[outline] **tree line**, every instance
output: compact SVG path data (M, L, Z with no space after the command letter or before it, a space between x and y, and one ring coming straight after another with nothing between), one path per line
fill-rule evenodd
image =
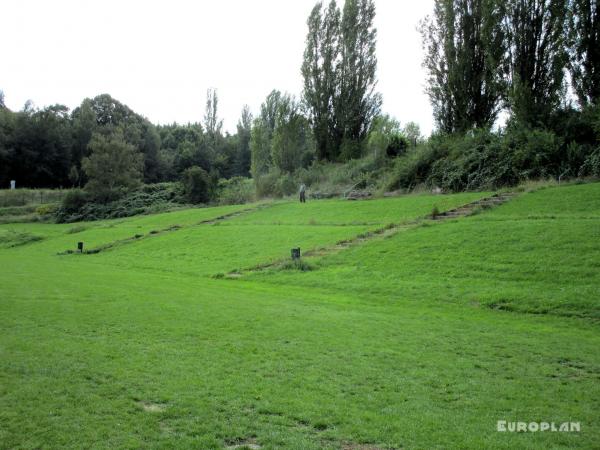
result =
M0 185L7 186L9 180L16 179L19 186L36 187L84 186L96 190L106 187L97 197L107 200L115 180L123 188L129 188L139 182L150 183L183 179L185 171L193 167L202 169L210 180L252 175L256 180L268 173L292 173L311 164L313 160L342 161L362 156L373 119L380 113L381 96L375 92L377 60L375 54L376 32L373 23L375 8L372 0L346 0L341 11L334 0L325 8L319 1L308 18L307 44L301 71L305 84L301 99L274 89L267 97L255 119L247 106L243 107L235 134L223 133L218 107L219 99L215 90L208 90L204 117L201 123L162 125L157 126L107 94L86 100L71 112L63 105L53 105L38 110L29 101L21 111L12 112L2 104L0 108ZM125 163L131 167L120 169Z
M251 123L249 108L244 105L235 135L222 132L222 122L218 117L218 98L216 90L209 90L203 123L155 125L106 93L84 101L70 113L65 105L54 105L38 109L29 101L21 111L12 112L4 104L2 95L0 105L0 185L7 188L10 180L16 180L20 187L66 187L87 185L91 176L101 184L106 180L97 178L102 174L107 178L114 174L117 179L119 170L128 171L128 178L149 183L178 180L188 167L197 166L217 177L249 176L250 166L249 142ZM116 157L122 153L127 154L121 159ZM133 166L125 169L125 164Z
M427 90L438 130L448 134L493 126L501 110L508 111L512 120L531 128L549 127L554 113L566 107L570 88L576 95L580 109L597 103L600 98L600 14L596 0L435 0L434 13L422 22L420 27L425 51L424 66L428 74Z
M478 189L514 185L527 179L548 178L600 177L600 14L596 0L435 0L433 13L420 23L424 52L423 65L427 73L426 91L432 104L436 131L419 150L396 162L388 189L411 188L420 184L451 190Z

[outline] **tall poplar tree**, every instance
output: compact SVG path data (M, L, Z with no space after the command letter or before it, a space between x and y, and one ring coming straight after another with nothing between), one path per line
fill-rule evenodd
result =
M428 74L428 83L426 90L433 108L434 119L439 130L447 133L462 132L475 128L491 126L496 119L505 90L506 54L505 38L502 25L503 13L502 2L491 0L435 0L433 16L425 19L420 26L425 54L423 65Z
M322 2L318 2L314 7L307 22L308 28L304 58L301 70L304 80L303 99L307 107L317 149L317 158L333 160L337 154L339 143L334 111L334 105L338 88L338 81L337 72L339 60L340 28L340 12L335 0L331 0L324 12Z
M360 156L364 142L374 118L379 112L381 107L381 95L375 92L377 60L375 52L377 31L374 26L375 8L373 0L346 0L341 17L335 1L330 1L325 11L321 2L315 5L307 22L308 30L302 72L304 79L304 102L308 109L319 158L331 160L348 159Z
M569 26L571 42L570 48L571 52L571 64L570 64L572 83L581 105L596 104L600 103L600 13L597 0L571 0L569 14Z
M565 27L566 23L567 0L505 0L507 9L504 23L508 42L508 51L510 66L509 104L514 118L521 123L530 126L542 126L549 114L560 105L564 76L564 69L568 61L566 52L567 36Z
M250 145L252 121L252 115L248 105L244 105L242 110L240 119L237 125L237 129L238 147L235 162L235 173L238 175L247 176L249 173L251 162Z
M341 41L340 48L341 58L339 72L339 95L334 107L339 136L341 137L340 156L343 160L360 156L363 144L373 119L380 112L382 100L381 95L375 92L377 82L376 75L377 64L376 51L376 40L377 32L374 26L375 8L373 0L346 0L344 5L341 26Z
M208 89L205 109L204 122L205 131L210 145L213 151L216 151L218 146L218 141L221 136L223 121L218 116L218 97L216 89Z

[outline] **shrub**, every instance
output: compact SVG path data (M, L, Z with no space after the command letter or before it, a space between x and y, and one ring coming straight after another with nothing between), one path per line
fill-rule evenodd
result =
M57 209L57 205L53 204L43 204L45 205L41 205L36 208L36 213L41 216L45 216L50 215L55 213Z
M275 187L276 189L276 195L279 197L289 196L290 195L295 194L298 189L298 184L294 177L289 174L285 174L278 179Z
M58 222L72 222L84 220L95 220L124 217L140 214L160 212L178 207L184 200L183 189L180 183L160 183L149 185L145 185L117 200L107 203L97 203L90 201L88 196L83 191L73 190L78 194L68 194L75 198L66 200L56 212L56 218Z
M309 263L303 259L299 259L287 260L279 266L279 270L283 270L287 271L288 270L305 272L314 270L314 267Z
M595 151L590 154L585 160L579 172L579 176L592 176L600 179L600 146Z
M402 188L411 189L420 184L425 183L428 179L431 168L435 161L447 155L448 150L443 141L433 137L428 143L418 146L414 149L396 160L394 169L388 183L387 189L392 190Z
M394 158L399 156L405 153L408 147L408 141L402 134L396 133L390 137L390 139L386 149L386 153L388 157Z
M273 168L266 173L255 178L256 195L260 198L264 197L268 197L279 196L277 192L276 186L278 181L281 176L281 172L277 168Z
M220 204L241 204L251 202L254 200L254 186L252 180L248 178L239 177L235 177L228 180L223 179L219 181L218 188L218 200Z
M367 153L380 162L384 161L386 156L391 157L395 157L401 155L406 150L408 143L404 137L399 122L387 115L381 115L374 118L366 143Z
M83 207L89 200L87 193L80 189L74 189L69 191L63 199L61 206L59 209L59 214L73 214L79 212Z
M463 136L454 136L446 138L447 154L433 163L426 183L431 186L438 186L445 190L452 191L498 187L518 182L518 177L514 174L511 152L505 151L501 136L488 130L476 130Z
M560 140L553 132L544 130L533 130L521 127L522 128L509 128L505 136L506 146L512 150L512 164L520 179L537 178L551 176L557 177L559 173L560 161Z
M438 186L447 191L457 191L500 187L514 185L526 179L551 177L556 178L568 173L576 173L585 150L572 143L563 151L563 141L552 132L545 130L534 130L513 125L504 133L495 133L485 129L474 130L464 135L439 135L431 137L428 142L396 160L393 175L388 183L388 188L394 189L403 188L411 189L420 184L430 187Z
M193 166L183 171L182 181L186 198L189 202L194 204L203 203L208 203L210 199L211 185L211 180L208 173L203 169L197 166Z
M340 159L343 161L348 161L352 159L359 158L361 155L363 150L363 146L361 142L348 138L344 138L341 144L340 149Z

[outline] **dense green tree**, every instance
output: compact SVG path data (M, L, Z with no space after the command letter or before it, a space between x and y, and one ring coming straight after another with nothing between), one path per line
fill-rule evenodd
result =
M97 124L103 127L111 127L104 132L109 135L113 128L119 127L123 127L133 122L137 122L143 119L127 106L118 101L107 94L102 94L90 99L85 99L83 103L87 103L96 116Z
M273 90L267 96L260 108L260 115L254 120L251 132L250 140L251 162L251 170L252 177L256 180L261 176L268 172L272 164L271 145L273 136L277 125L279 113L284 97L279 90Z
M581 106L585 106L589 104L598 104L600 100L600 13L597 0L570 0L569 20L571 60L570 64L572 84L577 95Z
M252 122L252 115L248 105L244 105L237 126L237 148L234 166L234 171L236 176L242 176L246 177L250 174L251 156L250 145Z
M218 97L216 89L208 89L206 103L204 119L204 128L211 147L216 150L218 146L218 141L222 135L222 130L223 122L218 115Z
M340 51L341 59L339 69L339 94L336 98L335 113L338 132L341 139L339 153L342 159L348 159L360 156L362 150L363 142L367 135L373 118L379 113L381 105L381 96L375 92L377 60L375 52L376 48L376 30L373 23L375 15L375 8L373 0L346 0L344 5L341 26L341 36Z
M83 145L90 140L90 128L94 116L97 124L92 128L91 132L97 132L108 136L120 129L126 142L133 145L144 154L143 159L144 166L143 173L145 182L154 182L162 180L159 171L162 163L159 159L160 137L152 123L142 116L136 113L128 107L107 94L103 94L90 99L85 99L80 107L73 111L73 121L79 121L81 125L75 128L76 136L76 151L79 157L89 154Z
M201 151L202 146L191 141L185 140L180 142L174 150L174 163L176 172L181 173L186 169L195 165L203 167L205 170L210 168L210 163L206 154Z
M71 140L70 119L67 107L62 105L52 105L40 110L35 109L32 104L28 102L23 109L15 115L9 153L10 165L9 179L16 179L20 186L39 187L57 187L69 185L68 173L71 166Z
M564 70L567 63L566 46L567 42L566 23L567 0L505 0L506 14L504 22L508 45L510 73L509 103L514 119L527 126L541 126L560 103L563 90Z
M181 125L175 123L168 125L162 125L157 127L161 143L161 147L159 161L161 165L161 175L163 179L170 180L178 179L182 172L187 168L196 165L201 167L206 170L210 170L211 162L206 148L202 125L198 123Z
M127 191L137 187L142 180L143 162L143 155L132 145L126 142L123 133L120 129L116 129L114 133L108 136L95 132L89 144L90 156L83 159L82 166L88 179L85 189L95 201L109 201L119 197Z
M377 159L382 159L385 157L387 149L391 142L394 136L401 133L400 123L398 121L386 114L377 116L373 121L367 142L367 149L368 153L373 155Z
M332 160L336 158L339 146L339 139L334 108L339 86L338 68L340 51L340 12L335 0L331 0L324 12L322 3L318 2L313 9L307 21L308 29L303 63L301 69L304 81L303 99L307 107L316 144L318 158Z
M423 65L428 74L428 83L426 90L433 108L434 118L438 129L446 133L463 132L475 128L490 127L496 119L505 92L506 54L505 39L502 23L504 15L502 2L491 0L435 0L433 16L425 19L420 26L425 53Z
M274 167L284 172L291 172L304 165L311 160L314 154L314 141L308 120L303 116L300 106L296 100L288 94L282 94L278 91L272 91L261 106L261 115L254 121L250 137L251 163L251 174L255 180L268 173L270 169Z
M9 174L11 171L11 164L12 142L14 131L14 113L13 113L5 107L0 107L0 187L4 187L8 186L9 180Z
M143 174L145 183L155 183L162 180L160 171L161 167L161 163L159 155L160 147L160 137L154 126L149 122L145 121L141 127L141 137L139 143L139 148L144 156L144 170Z
M251 132L250 146L251 154L251 171L252 177L256 180L262 175L268 172L269 168L271 165L271 141L270 132L268 124L260 118L255 118Z
M81 183L81 180L80 171L78 170L76 165L72 165L68 176L74 188L75 186L80 187Z
M276 125L277 114L282 100L282 96L281 92L277 90L272 90L268 95L264 102L261 104L260 113L260 118L268 133L269 139L271 139L273 133Z
M80 106L73 111L72 116L72 133L73 137L72 158L71 164L76 170L78 175L77 184L86 181L82 179L81 162L84 157L89 156L88 145L91 139L92 135L98 127L98 123L96 115L92 107L90 99L85 99ZM69 177L74 184L72 177Z
M283 172L293 173L294 171L302 166L304 162L310 159L313 145L310 127L305 117L300 113L299 106L295 100L287 94L282 99L281 103L278 109L276 124L271 144L271 157L274 165Z
M170 150L171 151L175 151L179 145L185 141L198 144L203 140L203 129L201 123L189 123L184 125L175 123L167 125L159 125L157 128L161 142L161 148Z
M237 135L232 135L226 132L224 136L220 136L216 150L213 153L213 157L212 166L210 172L213 177L222 178L230 178L236 175L236 162L239 148Z
M411 121L406 123L402 129L403 133L406 137L410 145L415 146L423 140L423 135L422 137L420 126L415 122Z
M374 118L367 142L367 151L371 154L381 163L387 157L396 157L404 153L408 147L408 140L403 132L399 122L388 115L381 115Z
M219 118L218 111L218 95L216 89L208 89L204 119L204 126L205 132L204 137L205 151L208 152L208 158L211 164L211 171L216 171L219 177L223 177L227 178L233 175L233 167L235 156L235 147L229 138L222 133L223 120Z

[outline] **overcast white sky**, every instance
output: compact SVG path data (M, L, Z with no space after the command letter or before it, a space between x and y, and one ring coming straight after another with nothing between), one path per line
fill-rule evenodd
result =
M39 107L60 102L73 109L86 97L107 93L156 123L202 121L207 87L218 89L220 114L225 121L225 130L234 131L243 104L249 104L254 114L268 93L275 88L299 95L302 88L300 69L307 29L306 20L316 0L180 0L146 1L106 0L100 1L70 0L2 0L0 7L0 40L2 47L0 58L0 90L4 91L7 107L19 110L29 98ZM432 126L431 108L423 91L424 81L420 37L416 29L419 20L432 10L432 1L375 0L377 10L376 25L378 32L378 89L384 97L383 110L405 123L412 120L420 124L423 132L430 133Z

